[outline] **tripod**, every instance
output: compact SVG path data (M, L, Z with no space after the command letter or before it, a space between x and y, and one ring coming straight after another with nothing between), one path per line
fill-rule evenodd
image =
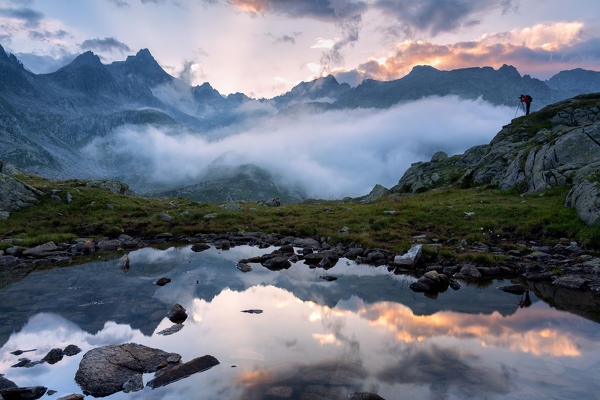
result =
M518 104L517 102L517 108L516 106L514 117L516 117L517 113L520 107L525 114L524 103L519 100Z

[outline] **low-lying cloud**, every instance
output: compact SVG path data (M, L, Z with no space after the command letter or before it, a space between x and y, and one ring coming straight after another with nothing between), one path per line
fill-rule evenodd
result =
M102 160L109 153L114 157L128 160L129 166L153 182L194 184L208 166L220 165L231 166L254 164L271 172L281 183L300 186L312 197L333 198L364 195L377 183L390 187L394 185L412 162L430 160L432 154L441 150L452 154L461 153L471 146L487 143L513 115L514 110L506 107L497 107L480 100L465 100L452 96L428 98L382 110L364 109L332 111L317 113L302 112L255 120L233 130L211 132L210 137L196 133L153 126L125 126L117 129L108 137L94 141L88 148L89 153Z

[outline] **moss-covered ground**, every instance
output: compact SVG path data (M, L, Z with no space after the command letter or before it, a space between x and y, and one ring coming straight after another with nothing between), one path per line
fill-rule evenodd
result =
M443 243L458 243L465 238L470 244L477 241L492 242L504 238L511 244L521 240L534 240L552 243L563 237L575 240L590 248L600 249L600 227L588 227L580 221L574 210L563 207L567 188L557 188L540 194L521 196L515 192L481 188L464 189L448 187L415 194L395 194L369 204L346 201L328 201L314 200L277 207L258 206L253 203L240 203L243 209L235 211L224 210L217 204L200 204L184 199L163 199L126 196L98 188L86 187L84 181L49 181L33 175L19 176L19 179L45 192L38 205L25 208L11 214L10 218L0 222L0 238L21 238L26 247L52 240L59 243L75 237L115 237L122 233L146 236L166 232L176 235L215 232L255 231L287 235L331 237L333 241L352 242L370 247L379 247L402 252L409 247L413 236L424 234ZM50 199L51 190L59 190L58 194L63 200ZM68 204L65 200L66 192L71 192L73 200ZM168 214L173 220L167 221L160 217L161 212ZM348 233L339 232L342 227L348 227ZM10 243L0 243L0 248L10 246ZM212 218L204 218L211 213L218 214Z

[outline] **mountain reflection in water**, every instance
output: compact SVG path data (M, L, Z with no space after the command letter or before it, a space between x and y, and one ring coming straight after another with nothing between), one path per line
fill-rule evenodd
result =
M33 273L23 280L1 289L0 373L22 386L42 384L60 392L56 396L80 392L73 378L83 354L96 346L134 342L182 354L184 361L209 353L222 361L219 366L159 389L127 394L118 393L108 398L155 399L203 398L244 399L343 399L355 391L374 391L388 400L410 398L452 399L475 398L594 398L600 388L596 375L600 368L600 325L576 315L556 310L532 296L533 306L519 309L519 297L496 290L501 281L487 287L465 286L457 292L447 291L434 300L408 290L408 286L415 278L390 274L387 270L342 261L327 273L340 277L336 282L326 282L318 278L324 272L298 263L288 270L273 272L258 265L246 275L234 268L238 259L273 251L242 246L223 253L213 249L198 254L187 248L145 249L130 253L131 267L127 273L120 270L116 260ZM33 360L41 359L50 348L78 344L84 352L53 365L44 364L29 368L9 368L19 357L9 354L16 349L38 349L24 355ZM171 336L155 335L172 324L163 316L175 302L184 305L190 316L181 331ZM162 288L152 283L163 275L173 280ZM243 309L263 309L260 315L241 313Z

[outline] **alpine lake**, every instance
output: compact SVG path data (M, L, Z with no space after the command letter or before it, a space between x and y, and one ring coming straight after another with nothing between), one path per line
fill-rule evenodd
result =
M525 297L504 292L497 288L512 282L499 279L483 286L462 283L461 290L449 290L431 298L408 289L415 277L390 273L387 268L362 265L342 258L332 269L310 268L301 261L284 270L274 272L256 263L246 274L235 267L239 260L271 252L275 249L240 246L224 251L211 248L198 254L187 247L145 248L129 253L130 267L122 270L118 258L37 271L0 289L0 373L20 386L42 385L56 391L49 399L82 392L74 378L83 354L96 347L115 344L136 343L182 355L183 362L206 354L218 358L219 365L160 388L113 394L106 399L347 399L354 392L371 392L388 399L600 399L600 324L596 313L560 310L542 300L544 287L532 288ZM53 348L63 348L73 343L83 351L54 364L42 363L29 368L12 366L24 357L39 361ZM182 329L170 335L157 334L174 324L165 317L172 306L179 303L189 314ZM162 276L172 280L162 287L154 284ZM10 353L19 350L35 350L17 356ZM338 278L330 282L321 278L323 274ZM154 374L143 374L145 384ZM241 312L250 309L263 313Z

